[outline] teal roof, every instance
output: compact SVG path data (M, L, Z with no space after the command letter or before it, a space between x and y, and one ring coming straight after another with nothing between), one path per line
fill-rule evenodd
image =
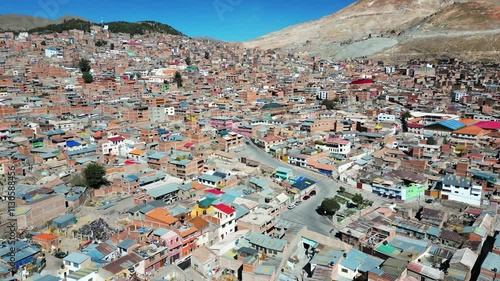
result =
M438 237L440 233L440 229L436 227L431 227L427 230L427 234L437 237Z
M330 250L326 251L321 251L316 255L314 257L311 261L311 264L315 264L319 265L328 266L331 264L336 264L341 257L343 256L344 252L345 251L339 250Z
M223 178L220 178L220 177L208 174L204 174L199 177L199 180L203 180L215 183L221 180Z
M279 167L275 169L277 170L276 171L277 173L288 174L292 172L292 170L288 168L283 167Z
M77 252L73 252L64 258L65 261L73 262L72 263L80 264L87 260L88 259L90 259L90 257L82 253Z
M497 270L500 266L500 255L496 254L492 252L489 252L481 267L490 270L497 267Z
M167 184L161 187L156 188L148 190L147 189L147 194L148 194L154 198L156 198L172 193L176 192L179 190L179 186L176 184L170 183L172 184Z
M266 235L252 231L248 233L245 237L246 240L253 245L267 249L277 251L282 253L287 243L286 240L274 238L272 238Z
M168 233L169 231L170 233L170 230L162 228L159 228L155 230L152 234L156 236L162 236Z
M496 248L500 248L500 235L499 233L496 237L494 244L495 249Z
M252 177L249 182L261 188L268 186L270 184L266 181L258 178Z
M258 265L254 271L255 274L260 275L272 276L276 269L277 268L273 266L263 265Z
M198 202L199 207L203 208L207 208L211 206L212 204L216 199L217 198L206 198Z
M384 260L369 255L359 251L355 249L351 249L347 254L347 257L340 262L341 265L353 271L358 270L364 272L366 272L376 268L382 264Z

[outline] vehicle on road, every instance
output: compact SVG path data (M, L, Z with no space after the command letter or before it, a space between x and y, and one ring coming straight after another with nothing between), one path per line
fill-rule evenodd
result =
M314 190L310 192L309 194L310 198L311 196L315 196L316 194L316 190Z
M434 200L432 199L426 199L425 202L428 203L433 203Z
M310 196L307 195L303 197L303 200L307 200L310 199Z
M65 258L68 254L69 253L63 252L58 252L54 254L55 257L59 259L61 259Z
M297 206L301 204L303 202L299 200L300 201L296 201L295 204Z
M295 208L297 206L294 204L292 204L288 206L288 209L291 210Z

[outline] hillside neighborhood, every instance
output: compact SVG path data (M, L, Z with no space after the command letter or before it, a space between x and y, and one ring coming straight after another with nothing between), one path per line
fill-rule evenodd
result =
M329 60L303 53L285 53L207 39L153 33L143 34L111 33L106 26L94 25L90 33L79 30L40 34L0 32L0 183L2 190L0 229L0 280L60 281L157 280L346 281L496 280L500 265L500 64L469 62L445 56L426 61L412 60L397 64L371 59Z

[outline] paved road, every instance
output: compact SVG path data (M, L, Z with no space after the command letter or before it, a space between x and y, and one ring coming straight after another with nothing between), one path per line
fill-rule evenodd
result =
M321 203L324 198L334 196L338 190L338 186L333 180L321 175L289 165L272 157L268 154L253 145L246 145L237 154L238 156L247 158L261 162L261 163L271 167L285 167L292 168L295 175L306 177L316 181L317 195L305 201L294 209L284 212L281 217L284 219L307 226L311 230L325 235L329 235L329 230L334 226L331 221L322 216L318 215L315 210Z
M320 205L324 198L335 196L340 186L353 193L360 193L374 202L374 206L380 206L389 202L380 197L374 196L370 193L356 189L351 186L315 172L302 168L287 164L274 158L250 142L250 144L244 146L237 154L240 157L246 157L250 159L258 161L270 167L287 167L293 169L295 175L306 177L316 181L316 185L317 195L305 201L293 210L289 210L283 213L281 217L287 220L305 225L311 230L328 236L330 229L334 228L336 229L340 227L340 224L318 214L315 210Z

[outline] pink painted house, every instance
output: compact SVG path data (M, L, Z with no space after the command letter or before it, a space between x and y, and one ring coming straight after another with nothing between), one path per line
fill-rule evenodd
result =
M233 121L231 118L227 117L211 117L209 121L210 126L218 130L231 130L233 127Z
M174 231L166 229L160 228L153 233L159 236L159 245L167 247L167 261L171 264L177 260L181 258L182 248L182 240L178 233Z

